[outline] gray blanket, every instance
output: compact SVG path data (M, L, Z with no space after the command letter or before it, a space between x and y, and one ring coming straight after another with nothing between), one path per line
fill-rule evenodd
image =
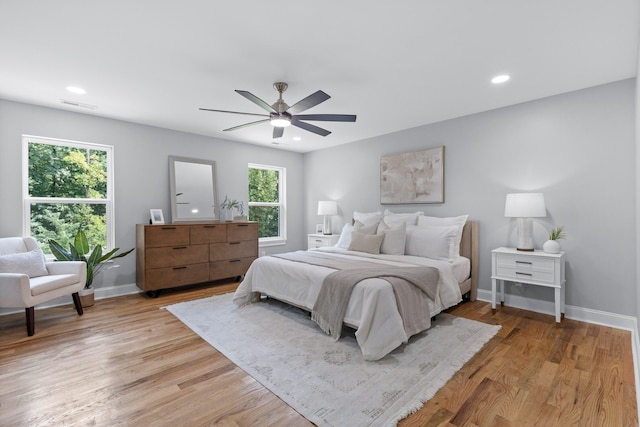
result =
M437 269L430 267L392 267L386 266L374 269L370 268L360 268L341 270L331 273L325 278L312 312L312 319L327 333L336 339L340 338L344 318L352 291L356 284L363 280L371 278L397 278L402 279L417 287L431 299L435 299L439 273ZM429 313L424 313L426 317L430 318Z
M339 270L330 274L325 278L317 300L312 311L312 318L326 332L339 339L342 329L342 325L351 294L356 284L361 281L370 278L382 278L390 282L393 288L399 313L402 318L407 337L426 329L430 326L430 316L428 306L424 298L419 298L419 293L425 293L432 301L436 299L439 272L436 268L428 267L398 267L382 265L378 263L361 260L356 261L332 256L314 251L299 251L291 253L273 255L288 260L322 266Z

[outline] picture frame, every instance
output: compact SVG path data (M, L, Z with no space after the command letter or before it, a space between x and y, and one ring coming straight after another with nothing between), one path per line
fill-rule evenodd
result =
M150 218L151 224L163 224L165 223L162 209L150 209Z
M380 204L419 204L444 203L444 146L415 151L381 156L380 163Z
M316 224L316 227L315 234L323 234L323 224Z

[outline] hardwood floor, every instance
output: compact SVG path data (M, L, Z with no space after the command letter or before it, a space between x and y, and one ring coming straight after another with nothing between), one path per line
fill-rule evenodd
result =
M233 291L238 283L228 283L215 286L166 291L157 299L136 295L100 300L78 317L72 305L36 310L36 331L34 337L27 337L23 313L0 317L0 425L23 426L49 425L62 426L311 426L309 422L233 364L168 312L158 308L178 302ZM550 316L504 307L493 315L488 303L476 301L453 308L449 313L483 322L502 325L501 331L471 360L419 411L401 422L402 426L638 426L630 332L565 319L558 327Z

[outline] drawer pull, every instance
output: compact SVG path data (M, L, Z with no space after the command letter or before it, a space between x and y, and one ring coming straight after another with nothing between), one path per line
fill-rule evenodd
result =
M180 267L173 267L173 270L177 270L186 269L188 268L186 266L182 266Z
M532 265L532 262L522 261L520 261L516 260L515 263L517 264L521 264Z
M248 224L237 224L238 227L248 227Z
M239 240L238 242L229 242L230 245L236 245L240 244Z
M323 241L324 240L318 239L316 239L315 242L322 243Z
M235 260L231 260L228 262L233 263L241 262L241 260L239 259L233 259Z
M514 274L518 275L522 275L525 276L532 277L532 274L528 273L517 272Z
M179 247L175 247L172 249L177 250L187 249L187 247L186 246L183 246Z
M203 226L203 228L216 228L216 226L214 225L207 225Z
M174 230L177 228L175 227L163 227L160 229L165 230Z

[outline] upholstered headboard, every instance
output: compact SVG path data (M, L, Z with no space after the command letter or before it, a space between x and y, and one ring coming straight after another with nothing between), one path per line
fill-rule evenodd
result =
M477 294L478 272L479 267L478 252L478 221L468 219L463 229L463 234L460 247L460 255L470 259L471 261L471 270L469 283L467 284L468 290L465 288L463 291L467 290L470 294L470 300L475 301Z

